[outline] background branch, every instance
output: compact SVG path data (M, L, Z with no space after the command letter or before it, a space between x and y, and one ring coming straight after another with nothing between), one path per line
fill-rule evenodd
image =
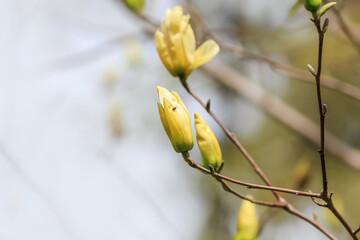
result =
M289 213L301 219L302 219L312 225L320 231L330 239L335 240L336 240L336 238L317 222L307 217L302 213L296 209L284 199L280 198L277 203L266 202L262 201L258 201L250 199L245 196L242 195L231 188L220 178L218 178L219 175L213 171L211 171L200 166L195 162L192 160L188 152L184 153L182 153L184 160L188 163L190 167L203 171L212 175L215 179L221 183L225 191L229 192L238 197L249 201L255 204L269 207L274 208L279 208L283 209Z
M256 84L250 81L234 69L231 67L218 60L214 59L209 63L202 67L202 69L220 82L226 86L252 102L262 107L266 112L289 128L301 135L306 139L315 144L319 143L318 135L319 127L314 123L303 115L281 100L272 95ZM360 151L353 148L327 131L324 132L327 139L327 143L326 148L329 152L343 160L348 164L356 169L360 170Z
M253 53L241 47L237 46L230 46L222 41L208 26L205 21L202 17L194 8L191 3L187 0L182 0L183 3L188 12L190 13L192 21L200 28L202 33L204 37L208 37L214 39L219 45L223 51L240 57L246 59L253 60L262 63L266 64L272 68L275 71L282 75L296 79L306 83L314 84L313 78L308 72L301 69L297 68L281 63L259 54ZM323 76L322 78L321 85L327 88L331 89L348 96L355 100L360 101L360 88L331 76ZM343 21L340 14L338 10L335 10L339 17ZM346 24L345 25L346 29L350 30Z

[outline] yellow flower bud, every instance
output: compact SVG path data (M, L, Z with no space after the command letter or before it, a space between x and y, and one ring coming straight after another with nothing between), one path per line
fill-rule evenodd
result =
M316 14L320 7L321 7L322 1L323 0L305 0L304 5L306 10L310 11L312 14Z
M158 53L162 62L172 76L177 77L182 77L186 79L193 70L203 64L209 61L218 53L220 49L217 43L212 40L208 40L201 45L197 50L196 47L196 42L193 30L189 23L190 15L183 15L183 10L181 6L177 6L172 9L167 9L161 24L161 30L157 30L155 34L155 42Z
M214 134L203 118L197 113L195 113L195 121L196 135L198 146L200 150L202 157L203 165L204 167L209 169L210 164L215 170L218 170L222 163L222 156L220 147L218 142Z
M241 235L243 240L251 240L256 239L257 231L258 233L259 224L256 212L255 204L252 203L248 201L244 200L239 210L237 224L237 236ZM248 196L246 197L250 197L252 196Z
M189 114L185 106L180 98L176 92L170 92L166 89L162 87L158 86L157 89L160 103L158 103L158 107L161 121L166 132L170 140L175 151L179 153L188 151L192 149L194 145L194 139L191 124L191 119Z
M129 9L136 13L137 13L141 12L145 5L145 0L122 0Z

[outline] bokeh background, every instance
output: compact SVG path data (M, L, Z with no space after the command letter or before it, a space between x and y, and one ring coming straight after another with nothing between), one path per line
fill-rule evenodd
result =
M129 11L120 1L78 0L1 0L0 12L0 240L42 240L157 239L217 240L230 239L236 232L236 217L241 201L223 190L215 180L188 167L173 150L158 117L156 85L160 85L178 92L191 113L198 112L204 117L219 139L225 162L224 174L248 182L261 183L249 165L205 111L185 91L177 80L170 76L159 60L154 44L150 26ZM237 136L276 186L300 188L317 192L321 190L320 165L315 145L268 114L260 107L199 69L190 76L189 83L195 92L205 101L211 97L211 108ZM192 5L204 18L214 32L227 44L239 46L303 70L309 62L316 67L317 37L308 13L302 8L292 17L288 14L295 1L197 0ZM216 58L233 67L248 79L316 122L318 117L314 85L298 81L274 72L268 65L221 52ZM325 40L324 73L360 88L360 55L329 12L330 26ZM330 188L345 216L354 228L360 221L360 170L352 168L338 157L328 154L328 171ZM332 90L324 89L324 98L329 108L326 129L355 149L360 149L360 102ZM326 238L310 225L282 211L258 207L257 211L260 218L268 217L260 239L286 240ZM292 203L309 216L316 214L321 222L341 239L348 239L341 226L308 199L283 194ZM339 9L355 32L359 33L360 1L348 0L338 2ZM165 9L182 3L177 1L161 0L148 0L143 13L160 23ZM273 200L271 193L239 187L240 192L253 195L256 199ZM297 169L305 169L309 179L300 184ZM202 161L197 146L190 152L196 161Z

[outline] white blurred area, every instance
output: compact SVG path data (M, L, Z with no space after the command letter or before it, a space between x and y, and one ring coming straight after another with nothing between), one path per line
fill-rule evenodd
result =
M179 84L171 78L159 61L152 38L143 33L147 27L117 1L43 0L2 0L0 10L0 212L0 240L77 240L154 239L159 240L196 239L207 216L207 201L198 189L197 180L202 176L184 164L181 155L174 153L158 118L156 86L160 85L179 92L191 112L198 111L204 113L185 93ZM176 1L150 0L146 9L147 13L160 20L165 9L176 5ZM272 232L280 239L297 239L287 222L284 227ZM323 238L312 227L302 223L306 233L319 239ZM262 114L250 107L257 119L255 129L261 124ZM217 86L211 83L202 92L214 94ZM201 83L194 83L194 89L201 89ZM292 228L296 228L297 220L293 220ZM220 130L212 123L215 131L220 134ZM198 150L194 148L194 155L199 156ZM218 97L213 96L214 106Z

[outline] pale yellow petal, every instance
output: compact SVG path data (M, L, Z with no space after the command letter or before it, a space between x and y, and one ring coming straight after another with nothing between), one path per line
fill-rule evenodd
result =
M178 6L173 8L171 14L169 18L169 25L167 26L168 28L167 30L172 34L179 33L181 29L180 28L182 22L183 16L183 10L181 6Z
M220 49L219 45L213 40L208 40L202 44L195 52L195 57L193 65L193 69L197 68L198 67L203 64L207 63L209 61L215 56L216 56Z
M155 42L156 48L158 52L160 58L162 62L166 68L170 73L170 74L174 76L174 68L171 56L169 54L168 47L165 41L163 32L157 31L156 30L155 37Z
M187 24L187 25L184 31L183 38L183 42L185 51L189 64L192 65L194 61L194 57L196 45L195 35L192 28L190 24Z
M177 98L165 88L160 86L157 86L157 90L160 103L164 108L164 99L166 99L171 102L177 102Z
M178 92L172 91L171 94L176 97L177 101L183 108L187 113L188 116L191 121L191 119L189 113L182 100L178 94L176 93Z
M158 108L161 121L165 131L169 139L171 139L171 134L166 117L163 107L160 103L157 103Z
M164 110L168 124L171 134L171 141L174 148L176 152L182 152L187 151L192 149L194 144L194 139L191 126L191 120L188 118L187 113L182 107L181 105L176 102L171 102L164 98Z
M173 46L169 48L169 53L172 58L173 62L174 70L173 70L176 75L181 75L185 73L187 68L188 62L185 50L184 48L182 34L180 33L176 33L178 34L170 35L170 41L172 45Z

